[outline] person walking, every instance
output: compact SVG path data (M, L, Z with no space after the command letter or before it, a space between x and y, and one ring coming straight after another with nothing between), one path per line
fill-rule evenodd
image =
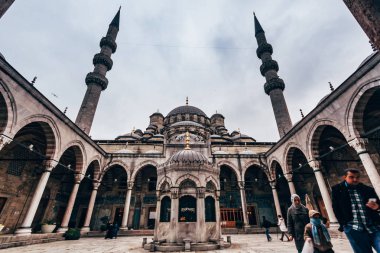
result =
M262 223L262 227L265 228L265 232L268 242L271 241L272 241L272 236L271 238L269 229L271 226L271 222L267 221L265 216L261 217L263 218Z
M281 238L279 240L283 241L283 239L284 235L287 239L288 242L289 240L289 236L287 232L288 232L285 222L284 218L280 215L278 215L278 222L277 224L281 232Z
M319 212L314 210L310 210L309 213L310 223L308 223L305 227L304 238L306 243L311 242L312 242L314 249L314 253L334 253L333 249L332 251L333 246L331 242L331 238L329 233L322 221L321 216Z
M380 210L379 202L379 198L376 194L373 188L360 183L360 171L353 168L345 169L344 181L332 187L332 202L333 210L339 223L339 231L344 232L346 235L355 253L366 253L373 252L372 247L378 252L380 252L380 218L379 214Z
M304 229L306 225L310 222L308 213L309 211L301 202L300 197L296 194L292 194L291 199L292 205L288 208L287 217L288 226L289 240L293 240L294 238L295 243L298 253L301 253L304 245Z

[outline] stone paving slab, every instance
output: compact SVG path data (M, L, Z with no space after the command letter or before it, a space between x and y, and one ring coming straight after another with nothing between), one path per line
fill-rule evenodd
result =
M25 246L0 250L0 253L55 253L74 252L83 253L88 252L101 253L105 252L110 253L124 253L128 252L141 253L145 253L149 252L142 249L142 237L138 236L134 237L119 237L118 239L110 240L106 240L102 238L85 238L75 241L63 241L41 244ZM270 252L289 253L296 253L294 242L281 242L273 235L273 242L267 242L265 235L257 234L250 234L248 235L231 235L232 241L232 245L229 249L214 251L207 251L218 253L224 252L243 253L266 253ZM342 239L333 239L334 249L336 253L352 253L348 240Z

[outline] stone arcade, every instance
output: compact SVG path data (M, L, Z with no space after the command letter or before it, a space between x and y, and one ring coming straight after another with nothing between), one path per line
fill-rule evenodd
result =
M160 250L173 246L196 250L224 247L221 234L228 233L260 231L261 215L274 222L278 214L284 215L290 204L290 193L298 193L307 204L320 211L334 226L336 219L331 206L330 186L338 182L345 168L356 167L362 171L364 182L374 187L380 195L380 141L380 53L374 52L338 87L329 94L307 115L295 124L291 122L283 92L286 83L277 75L279 64L272 59L273 48L266 40L265 33L257 18L254 16L255 34L258 43L257 56L263 61L260 70L266 81L264 89L271 99L280 139L277 143L261 142L236 130L229 132L225 127L223 115L217 113L209 117L200 109L187 103L175 108L166 115L156 112L151 115L148 127L143 131L138 129L110 140L93 140L88 136L101 92L107 88L108 80L105 75L113 66L111 56L117 49L116 39L119 29L120 9L110 24L106 36L100 40L101 51L93 57L94 70L86 76L87 91L75 124L59 110L14 68L4 57L0 54L0 223L6 226L2 233L24 235L16 238L33 238L40 230L40 223L51 221L57 223L57 233L63 233L70 227L80 228L83 234L89 236L99 233L107 220L120 224L121 234L141 234L154 235L154 242L145 245ZM16 246L9 241L0 243L0 248Z

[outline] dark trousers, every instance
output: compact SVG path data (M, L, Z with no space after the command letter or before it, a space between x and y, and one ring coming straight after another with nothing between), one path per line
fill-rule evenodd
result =
M284 235L287 239L289 242L289 237L287 233L288 232L282 232L280 240L283 240Z
M272 240L272 239L269 233L269 228L265 228L265 233L268 241Z
M302 238L301 240L295 240L294 239L295 243L298 253L301 253L305 242Z
M373 252L372 247L377 251L375 252L380 252L380 231L371 234L366 231L367 230L361 231L353 230L351 226L344 226L344 231L355 253L369 253Z

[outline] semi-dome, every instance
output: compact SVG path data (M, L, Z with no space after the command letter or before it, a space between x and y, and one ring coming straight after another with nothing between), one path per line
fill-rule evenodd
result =
M193 150L189 149L185 149L177 152L169 158L166 164L180 164L199 165L209 163L208 159L202 154Z
M174 109L168 113L167 117L173 116L179 114L194 114L206 117L208 116L200 109L196 107L188 105L183 105L185 106L180 106Z

